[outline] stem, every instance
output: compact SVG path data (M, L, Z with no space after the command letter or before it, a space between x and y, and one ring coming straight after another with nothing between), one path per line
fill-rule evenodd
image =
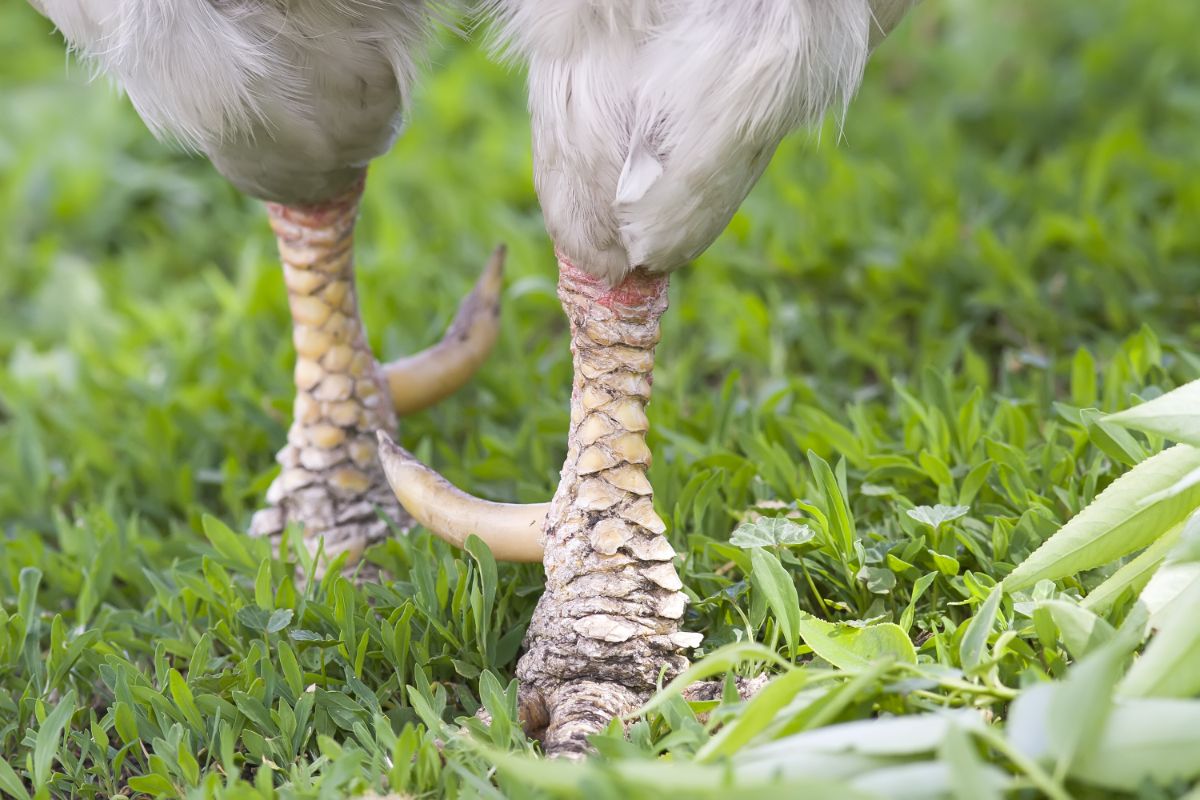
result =
M981 738L1011 761L1014 765L1028 776L1032 784L1052 800L1073 800L1066 790L1035 762L1016 749L1002 736L993 730L986 727L976 732Z
M949 678L932 677L940 687L966 693L991 696L1002 700L1009 701L1014 699L1019 695L1018 691L1002 686L991 686L971 683ZM927 678L931 676L917 665L897 662L897 666L912 674Z

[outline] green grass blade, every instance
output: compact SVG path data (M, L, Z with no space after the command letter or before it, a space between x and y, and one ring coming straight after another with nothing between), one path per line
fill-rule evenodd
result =
M34 786L39 789L45 785L49 779L52 765L58 753L64 731L70 718L76 710L75 692L70 690L47 716L36 735L32 759Z
M771 681L748 701L742 711L732 722L725 726L696 753L696 760L706 762L722 756L731 755L747 744L756 736L768 728L780 712L809 681L809 674L802 670L796 670L785 674Z
M791 575L784 569L777 556L761 548L753 548L751 551L752 571L750 578L753 587L764 595L769 606L774 613L778 625L782 630L792 659L796 658L796 650L800 636L800 607L798 593Z
M981 662L986 649L988 639L993 629L998 612L1003 591L1001 585L997 585L992 590L977 612L972 618L963 637L959 650L960 664L968 673L974 670Z

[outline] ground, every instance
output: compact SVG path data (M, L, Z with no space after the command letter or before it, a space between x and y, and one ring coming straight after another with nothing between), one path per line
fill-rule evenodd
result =
M1159 2L929 0L879 52L847 117L788 141L723 238L672 283L651 408L652 482L692 605L683 627L706 637L694 658L718 675L725 658L743 675L787 673L753 715L729 693L719 709L664 699L623 738L616 728L596 743L603 757L589 767L526 760L535 749L513 724L512 666L539 590L539 567L494 566L486 552L455 553L420 530L369 554L392 578L362 587L335 575L305 584L241 531L265 492L289 420L292 354L282 280L262 207L229 188L206 164L152 140L124 101L64 56L61 41L21 2L0 10L0 655L0 794L54 796L339 797L366 790L428 796L733 796L792 760L771 762L764 741L834 723L949 706L984 708L991 732L1004 730L1013 694L1067 673L1072 641L1004 600L997 628L972 626L994 584L1136 459L1079 408L1113 411L1200 376L1200 5ZM372 170L360 229L361 300L374 349L393 357L434 342L496 242L508 242L511 263L501 339L489 365L456 397L402 422L401 442L454 481L495 500L544 501L552 494L565 443L570 366L551 253L536 207L520 76L490 63L480 48L448 40L437 50L405 136ZM949 765L957 788L1003 777L1032 793L1089 796L1070 769L1043 771L983 734L940 740L930 763ZM916 646L916 667L862 665L823 644L821 622L871 621L885 651L905 662L905 640ZM825 763L780 779L804 783L809 796L849 796ZM1060 581L1058 590L1084 594L1112 570ZM1145 797L1181 796L1187 785L1127 787ZM458 724L485 703L495 722ZM855 627L827 637L855 651ZM753 523L759 513L797 523Z

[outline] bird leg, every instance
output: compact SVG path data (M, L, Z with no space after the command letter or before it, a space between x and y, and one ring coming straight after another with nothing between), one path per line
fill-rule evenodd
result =
M560 258L558 294L570 323L576 377L571 388L571 424L562 476L552 503L526 506L492 503L464 494L381 433L379 454L393 489L411 515L441 538L459 547L471 533L480 536L500 559L526 561L541 558L546 568L546 587L526 631L526 651L517 665L522 720L527 731L544 741L547 753L578 758L588 751L587 738L647 699L660 679L669 680L689 664L682 652L699 644L702 635L678 630L688 600L672 562L674 552L663 533L667 528L656 513L646 472L650 462L647 411L660 318L667 308L667 278L637 271L612 288Z
M659 320L667 305L667 277L635 273L613 288L560 259L559 295L570 323L574 370L568 452L552 503L522 506L483 501L461 492L381 434L381 460L396 493L413 516L440 537L459 547L472 532L484 539L500 559L533 561L542 552L547 585L532 618L517 671L521 683L520 710L526 730L542 739L549 754L575 757L587 752L587 737L646 700L661 679L668 680L688 665L681 651L698 645L702 636L678 630L687 604L662 521L655 512L646 473L651 457L645 441L654 349L659 337Z
M559 296L570 323L574 371L568 451L557 490L548 512L544 534L546 585L525 637L526 651L517 665L527 719L542 718L548 723L542 738L550 754L576 756L588 751L586 737L603 729L612 718L633 710L652 693L661 677L668 680L688 665L681 651L699 644L700 635L678 631L687 601L672 560L675 554L664 535L665 525L653 509L651 486L645 475L651 458L645 440L655 346L659 338L659 320L667 306L667 277L635 272L614 288L560 259Z
M318 206L301 207L267 204L283 265L296 349L294 417L286 445L276 456L282 470L267 492L268 507L256 513L251 522L251 534L279 537L290 520L305 525L305 542L313 552L321 536L328 558L348 551L350 565L357 561L366 547L389 536L389 526L379 512L403 527L410 523L389 489L377 456L376 431L396 432L396 412L409 413L443 397L465 382L487 353L496 336L503 251L497 251L472 293L464 301L445 339L425 352L389 365L380 365L372 355L358 310L353 267L353 231L363 186L361 181L338 198Z

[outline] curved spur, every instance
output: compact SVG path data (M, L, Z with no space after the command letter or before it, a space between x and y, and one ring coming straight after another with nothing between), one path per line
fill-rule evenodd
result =
M395 412L401 416L417 412L434 404L452 394L466 384L487 358L498 336L501 293L506 248L502 245L496 248L472 290L461 302L455 317L442 339L436 344L418 353L382 365L383 374L389 388Z
M491 502L474 497L460 490L393 441L382 429L378 432L379 456L386 476L400 502L413 518L440 538L461 549L470 535L475 534L485 541L498 560L517 562L541 562L543 555L541 535L550 504L515 504Z

